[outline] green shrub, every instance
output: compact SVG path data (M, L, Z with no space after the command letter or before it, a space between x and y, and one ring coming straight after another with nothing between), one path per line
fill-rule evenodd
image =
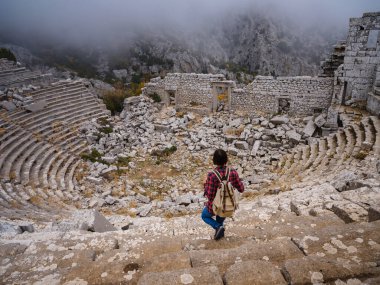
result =
M106 92L103 96L103 101L107 108L107 109L111 111L112 115L114 115L122 111L124 107L124 100L127 96L127 94L124 90L120 89L115 89L117 90Z
M101 154L98 150L97 151L94 147L90 153L88 153L86 152L81 154L81 158L85 160L90 160L88 161L95 162L100 161L101 155Z
M161 102L161 99L159 95L155 92L153 94L149 94L149 96L152 100L153 98L153 101L157 103Z
M4 48L0 48L0 58L5 58L12 61L16 62L17 61L15 55L8 49Z
M106 134L109 134L113 132L113 128L111 127L103 127L99 128L99 131Z

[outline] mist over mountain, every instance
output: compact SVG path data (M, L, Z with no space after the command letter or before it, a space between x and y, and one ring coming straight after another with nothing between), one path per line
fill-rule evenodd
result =
M348 0L329 1L325 0L255 1L242 0L238 1L216 0L202 1L198 0L186 1L162 0L123 1L119 0L106 1L90 0L75 1L23 0L16 1L4 0L0 12L0 44L9 44L22 61L32 63L31 57L23 50L13 46L18 46L28 49L35 57L33 61L73 71L84 77L98 77L112 81L115 76L127 81L134 80L136 76L148 75L152 76L163 75L167 72L226 72L233 76L238 73L271 75L314 75L318 73L319 63L337 40L345 40L349 17L360 17L363 12L380 10L380 4L369 0L360 1Z

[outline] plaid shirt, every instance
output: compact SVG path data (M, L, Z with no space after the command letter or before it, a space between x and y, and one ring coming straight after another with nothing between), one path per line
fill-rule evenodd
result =
M206 181L204 185L204 196L208 198L208 201L204 203L208 210L211 214L214 214L212 208L213 201L215 197L217 190L220 185L220 183L217 177L213 172L209 172ZM230 171L229 180L235 189L236 188L241 194L244 190L244 186L239 177L237 171L230 167ZM226 166L220 167L218 165L218 167L214 169L216 170L220 173L221 177L225 176L226 172Z

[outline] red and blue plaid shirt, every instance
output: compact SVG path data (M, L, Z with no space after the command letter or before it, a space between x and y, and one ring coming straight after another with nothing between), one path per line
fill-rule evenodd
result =
M204 196L208 198L208 201L204 203L208 210L211 214L214 214L212 208L213 201L215 197L217 190L220 185L220 183L217 177L213 172L209 172L206 181L204 185ZM244 186L238 175L237 171L231 168L228 169L230 169L229 180L235 189L236 188L241 194L244 190ZM214 169L216 170L220 173L221 177L225 176L227 168L226 166L219 167L219 166Z

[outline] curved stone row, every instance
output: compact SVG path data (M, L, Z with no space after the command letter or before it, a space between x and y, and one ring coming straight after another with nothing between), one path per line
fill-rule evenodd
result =
M54 202L66 207L61 201L74 201L78 199L78 194L74 192L75 188L75 171L81 163L80 155L87 147L85 141L78 136L78 129L83 122L96 118L108 116L109 112L96 96L89 91L82 82L63 82L26 94L32 96L34 101L44 100L47 104L44 109L34 112L28 112L22 109L17 109L12 112L0 111L0 178L7 187L3 187L0 196L0 206L12 205L23 208L37 209L43 208L50 209L49 202ZM20 191L15 191L17 186Z
M293 152L282 157L279 162L277 170L282 176L280 179L294 178L296 176L306 177L312 173L322 175L325 173L330 173L362 159L370 153L376 155L380 155L380 120L374 116L363 118L359 124L352 123L343 129L339 129L337 132L326 137L319 139L317 143L313 143L310 145L296 148Z

